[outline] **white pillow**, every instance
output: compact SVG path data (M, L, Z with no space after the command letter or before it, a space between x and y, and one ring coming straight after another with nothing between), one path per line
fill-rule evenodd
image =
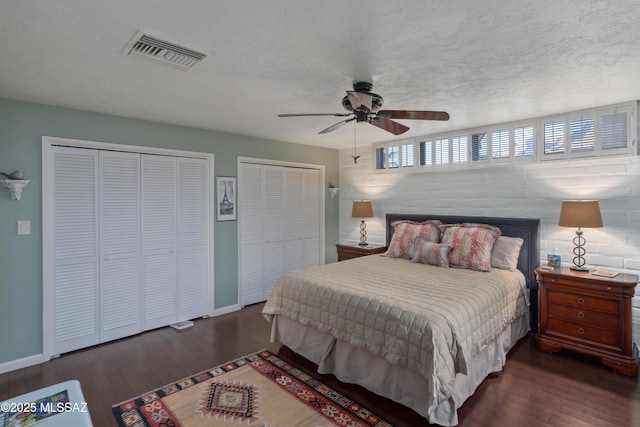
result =
M512 271L516 271L517 267L518 259L521 247L524 242L522 238L514 237L500 236L494 243L491 256L491 267Z

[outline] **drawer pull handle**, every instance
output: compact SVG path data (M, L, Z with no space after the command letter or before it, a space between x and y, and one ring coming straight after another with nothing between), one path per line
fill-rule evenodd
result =
M582 334L580 335L584 334L584 329L582 328L578 328L578 330L577 330L579 334Z
M585 317L584 313L582 312L578 312L577 317L581 319Z
M580 297L579 297L577 301L578 301L579 304L584 304L584 298Z

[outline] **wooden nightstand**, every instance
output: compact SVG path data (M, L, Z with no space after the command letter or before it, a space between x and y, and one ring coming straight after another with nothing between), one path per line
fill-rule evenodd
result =
M615 278L607 278L593 275L589 272L576 272L565 267L560 270L544 270L540 268L535 270L539 287L540 326L536 341L537 348L542 351L552 352L569 349L601 358L602 362L620 374L631 376L638 376L638 360L633 353L632 324L632 299L639 276L619 273Z
M342 243L336 245L338 257L338 261L341 261L354 258L376 254L382 253L386 251L387 247L383 245L375 244L369 244L366 246L361 246L357 243Z

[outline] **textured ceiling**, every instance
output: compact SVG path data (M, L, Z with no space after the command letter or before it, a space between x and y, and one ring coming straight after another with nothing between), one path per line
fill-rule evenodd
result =
M353 147L355 127L358 145L397 138L367 123L349 124L329 134L318 135L319 131L341 120L337 117L277 118L278 113L343 112L340 101L355 80L373 81L375 92L385 97L384 109L445 110L452 116L449 122L401 121L412 129L400 138L527 118L640 99L640 8L637 0L547 0L529 1L497 0L312 1L290 0L238 0L234 1L176 0L0 0L0 97L298 143L336 148ZM196 69L185 72L125 57L122 53L134 35L141 30L210 54Z

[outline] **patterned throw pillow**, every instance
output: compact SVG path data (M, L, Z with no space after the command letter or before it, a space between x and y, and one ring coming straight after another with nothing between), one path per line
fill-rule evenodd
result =
M427 264L433 265L445 268L449 268L449 263L448 256L452 248L450 245L432 242L419 236L415 241L415 246L411 260L411 262Z
M439 227L443 224L438 220L429 220L421 223L417 223L412 221L396 221L391 224L394 228L394 232L388 250L382 255L389 257L410 259L414 246L414 242L417 237L421 237L433 242L439 242L442 233Z
M443 226L444 230L444 234L441 242L454 247L449 254L449 263L451 267L464 268L481 271L491 271L491 255L494 242L501 235L501 231L497 228L484 224L462 223L464 224L453 224Z

